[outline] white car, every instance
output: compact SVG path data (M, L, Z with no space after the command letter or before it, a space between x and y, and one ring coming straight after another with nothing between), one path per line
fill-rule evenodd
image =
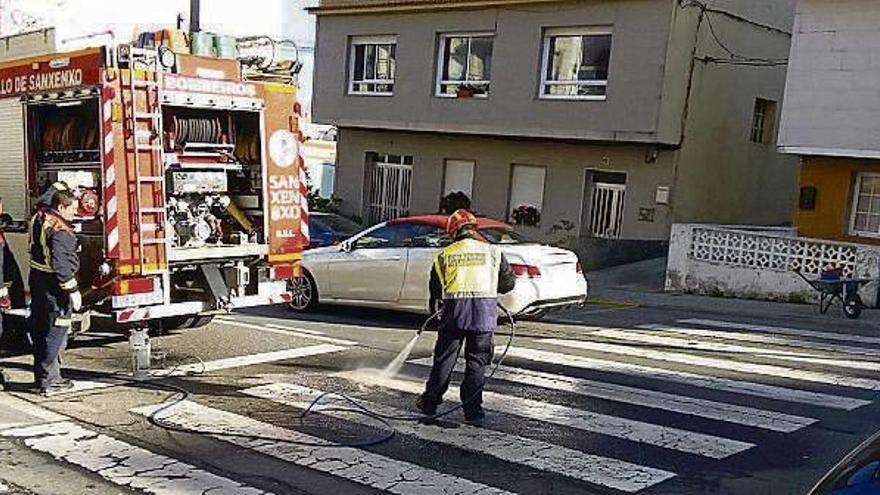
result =
M433 261L439 250L451 242L445 231L446 216L430 215L397 219L374 226L336 245L306 251L303 258L304 276L292 281L293 299L289 306L296 311L305 311L314 307L318 302L392 309L429 314L437 302L430 300L429 282ZM587 296L588 286L577 257L572 251L526 241L507 224L486 218L479 218L477 227L484 239L500 247L517 277L515 289L501 298L502 304L515 315L539 316L551 309L581 305Z

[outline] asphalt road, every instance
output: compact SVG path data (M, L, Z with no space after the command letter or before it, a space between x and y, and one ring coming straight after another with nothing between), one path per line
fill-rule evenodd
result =
M389 425L350 411L351 404L330 396L304 418L303 409L323 392L346 395L362 406L384 414L408 415L427 375L434 333L425 333L396 377L380 373L412 337L421 317L385 311L327 307L314 314L299 317L278 306L224 317L205 328L152 338L155 378L136 385L112 375L130 369L127 341L114 334L92 334L78 340L65 355L66 374L78 383L74 392L46 399L29 392L28 356L8 356L1 361L15 385L0 401L0 493L206 493L326 494L331 493L487 493L803 494L836 460L880 428L880 408L875 401L880 385L880 337L866 324L853 325L836 316L818 319L713 312L710 304L697 309L650 307L589 306L545 322L520 322L513 346L488 388L484 404L490 414L482 428L464 425L459 411L435 425L393 420L394 438L376 445L341 449L337 443L362 445L389 435ZM158 407L179 397L170 386L189 392L188 400L156 413ZM499 354L507 340L504 328L496 338ZM456 404L457 388L443 407Z

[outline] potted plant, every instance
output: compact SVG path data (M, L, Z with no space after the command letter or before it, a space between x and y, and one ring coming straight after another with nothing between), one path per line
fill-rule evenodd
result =
M481 95L485 94L485 88L475 85L467 83L464 83L459 85L456 91L456 98L471 98L477 95Z
M540 223L541 213L535 206L529 205L521 205L512 210L511 217L515 225L535 227Z

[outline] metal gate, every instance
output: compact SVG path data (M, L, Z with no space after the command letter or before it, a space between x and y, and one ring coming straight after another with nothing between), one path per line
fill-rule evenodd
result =
M373 165L371 176L370 199L370 222L374 224L394 218L408 215L410 211L412 179L412 165L394 163L378 162Z
M619 239L621 235L626 191L626 186L622 184L613 184L597 182L592 184L590 223L590 232L593 237L608 239Z

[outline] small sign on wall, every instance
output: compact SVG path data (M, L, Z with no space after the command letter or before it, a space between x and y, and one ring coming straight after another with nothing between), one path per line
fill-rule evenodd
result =
M816 209L817 193L817 188L813 186L805 186L800 188L799 201L799 209L803 211L813 211Z
M638 218L639 222L654 223L655 220L656 210L655 208L647 208L641 207L643 208L639 208L639 214Z
M669 205L670 201L670 188L667 186L658 186L656 190L655 196L655 200L656 204L661 205Z

